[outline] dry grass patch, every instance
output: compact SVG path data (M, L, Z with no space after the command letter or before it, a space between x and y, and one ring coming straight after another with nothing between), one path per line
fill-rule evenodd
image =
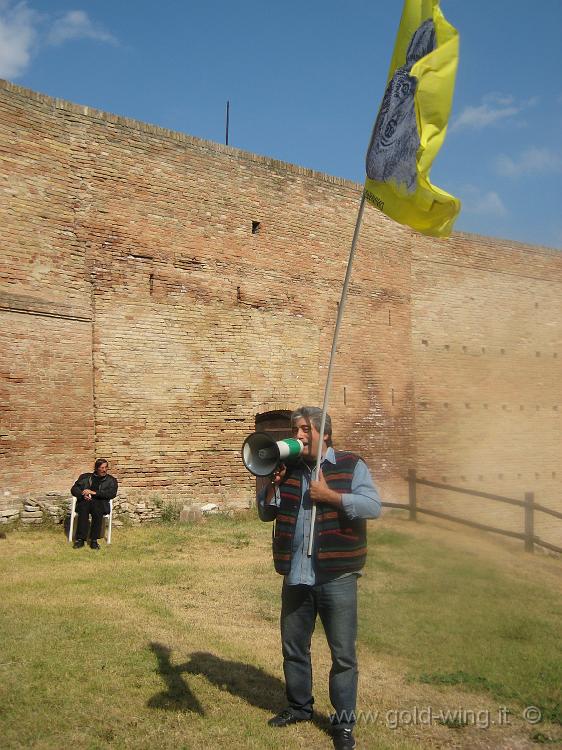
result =
M10 748L188 748L211 745L218 748L329 748L327 678L330 658L320 624L313 642L318 719L315 724L272 730L265 721L284 704L278 621L281 578L273 572L270 557L270 527L249 516L233 518L216 517L196 526L156 525L117 531L111 548L73 550L56 529L13 533L0 542L1 594L5 616L1 627L0 698L3 745ZM423 524L413 525L390 515L372 526L369 566L360 584L360 709L371 712L370 723L360 722L357 732L359 747L404 750L416 747L536 747L539 731L547 741L559 737L559 689L562 672L559 647L560 561L529 556L520 551L473 544L453 531ZM409 723L407 712L431 707L433 711L463 709L490 713L492 719L504 704L511 708L510 725L482 727L456 720ZM519 717L527 701L541 706L549 720L533 727Z

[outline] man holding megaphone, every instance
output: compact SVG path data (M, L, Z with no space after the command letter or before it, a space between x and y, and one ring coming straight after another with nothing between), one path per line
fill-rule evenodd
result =
M323 440L320 446L321 408L301 407L290 416L294 440L302 443L284 463L274 462L270 485L258 494L258 508L261 521L274 521L273 554L275 568L284 578L282 591L281 634L288 707L269 721L270 726L282 727L298 722L311 720L313 712L312 677L310 646L317 613L322 621L332 657L329 685L330 699L334 708L332 718L334 747L338 750L349 750L355 747L354 732L358 672L355 646L357 631L357 580L367 554L366 519L380 516L381 502L366 464L355 454L337 451L333 449L331 419L327 414ZM317 507L313 532L312 554L308 555L313 504ZM320 475L316 480L311 479L319 450L322 456ZM285 446L277 443L277 453L285 452ZM268 446L262 450L261 466Z

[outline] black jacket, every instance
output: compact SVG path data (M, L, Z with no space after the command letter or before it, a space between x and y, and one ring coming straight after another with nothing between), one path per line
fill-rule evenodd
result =
M110 510L110 500L116 497L118 489L118 481L111 475L107 474L100 482L95 498L103 501L105 514L109 514ZM91 472L81 474L74 484L71 489L71 494L78 499L82 499L82 490L92 487L92 480L95 475Z

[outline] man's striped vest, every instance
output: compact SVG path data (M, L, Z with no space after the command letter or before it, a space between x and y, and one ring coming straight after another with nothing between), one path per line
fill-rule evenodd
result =
M360 570L364 566L367 552L366 533L366 523L364 519L349 519L344 512L327 503L317 503L317 509L313 552L315 559L315 568L319 573L336 575ZM283 575L290 573L293 539L297 517L301 502L301 479L305 469L298 466L290 470L284 482L280 487L281 500L276 519L273 541L273 558L276 571ZM326 461L322 466L324 478L331 489L341 493L350 493L354 469L360 457L353 454L344 452L336 452L336 464Z

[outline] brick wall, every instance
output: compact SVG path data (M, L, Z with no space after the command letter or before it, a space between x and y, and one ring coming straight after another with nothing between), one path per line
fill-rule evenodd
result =
M413 312L412 336L416 378L416 444L418 473L428 479L521 499L526 491L534 491L536 502L562 511L562 256L560 252L481 237L457 234L447 243L419 239L414 249L412 267ZM426 488L420 494L431 507L516 531L522 531L523 509L493 502ZM562 540L562 522L543 514L536 514L536 534L558 546Z
M1 459L0 508L11 507L19 494L43 494L47 491L68 491L70 478L93 459L92 339L91 292L85 249L77 239L75 218L80 177L71 157L70 134L53 104L40 104L36 99L0 87L0 453Z
M130 498L158 494L162 499L235 501L251 497L253 482L241 465L238 452L258 413L321 401L332 334L361 188L340 179L57 100L5 83L0 84L0 177L3 256L0 265L0 318L6 343L0 354L4 410L1 436L3 490L20 495L35 491L26 468L35 467L55 491L65 486L98 455L106 455ZM387 499L404 500L406 469L416 465L421 475L508 494L535 489L539 501L561 508L560 485L560 254L461 234L444 243L419 236L366 209L341 337L331 399L337 445L354 448L366 458ZM424 501L455 509L455 500L425 493ZM471 504L471 512L494 519L499 513ZM48 375L40 380L36 359L48 360ZM507 523L519 523L507 510Z
M28 214L37 222L32 200L24 206L12 206L4 218L22 234L6 267L6 285L17 275L24 286L39 264L49 258L51 286L64 304L84 305L83 318L92 317L93 392L83 392L94 403L95 437L88 456L107 455L128 496L158 493L163 498L237 500L251 496L253 481L243 469L239 455L243 439L253 428L256 414L273 409L320 402L333 329L360 192L358 185L289 165L47 98L5 83L0 89L3 155L22 150L9 136L23 127L28 129L30 172L25 171L26 190L32 195L36 180L48 185L53 174L59 174L60 202L41 211L46 235L57 235L56 248L39 241L40 251L24 237ZM336 427L336 445L354 447L366 458L385 493L404 498L404 477L412 450L413 410L410 341L410 231L397 229L374 210L364 224L335 373L331 409ZM27 427L13 423L9 432L10 450L26 457L30 436ZM33 492L31 483L7 464L3 480L12 492ZM43 399L29 377L20 384L20 392L32 403ZM76 455L76 435L58 443L60 454ZM74 372L91 379L91 362L75 360ZM14 172L11 160L2 163L4 185L11 186ZM60 482L66 487L76 468L61 471ZM72 352L74 334L62 331L61 338ZM27 294L34 304L41 290L30 284ZM62 379L57 382L61 400L69 384ZM34 151L44 155L45 163L33 163ZM36 317L28 318L29 331L35 331ZM53 447L37 444L39 454Z

